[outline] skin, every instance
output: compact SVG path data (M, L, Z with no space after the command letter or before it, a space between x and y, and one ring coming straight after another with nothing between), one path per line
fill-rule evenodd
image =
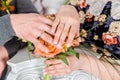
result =
M12 14L10 15L11 23L13 29L18 37L26 41L31 41L34 45L36 47L40 49L45 52L48 52L48 49L43 45L39 42L37 38L40 37L41 37L48 42L51 42L47 39L45 39L47 38L43 35L44 31L50 32L50 28L52 28L48 25L52 25L52 21L44 16L42 15L31 13L29 14Z
M83 70L94 75L95 76L101 79L102 80L116 80L120 79L120 75L118 73L110 64L97 59L96 58L89 55L84 54L83 55L81 51L80 53L80 57L79 61L75 56L67 56L67 59L69 63L69 66L65 64L59 59L46 60L45 63L47 65L52 65L47 67L46 66L45 71L46 73L51 75L58 76L62 76L66 74L68 74L76 70ZM67 41L65 39L70 28L71 23L70 22L68 27L67 25L67 30L64 31L64 28L66 28L66 26L64 26L64 21L66 24L68 24L66 23L70 21L70 19L62 19L62 17L58 18L56 18L55 22L52 28L52 32L55 33L55 37L54 42L56 44L58 44L58 47L62 47L60 45L61 45L63 41ZM63 14L61 13L61 15L65 15L64 18L66 17L66 16L70 18L72 14L70 16L67 12L67 10L65 10L66 11L66 14ZM120 72L120 66L116 65L113 65L119 70ZM72 33L73 37L76 32L75 30L75 33ZM74 38L71 38L71 42L72 40ZM70 7L69 9L72 11ZM60 12L63 12L64 12L64 9L63 11ZM75 21L71 22L74 23L74 22ZM70 43L69 40L68 43ZM77 28L79 27L74 27ZM61 35L64 34L63 36ZM69 10L68 11L69 13ZM69 37L69 34L68 35Z
M37 38L37 37L41 36L40 37L50 43L53 40L52 37L44 32L45 30L47 33L47 30L49 34L50 32L50 28L52 28L48 25L52 25L52 21L44 16L42 15L32 13L30 14L11 14L10 17L12 27L18 37L26 41L31 41L34 45L36 47L42 50L44 50L44 52L48 52L48 50L45 46L41 44ZM4 46L0 46L0 78L1 76L3 71L6 65L7 60L9 59L7 50L6 50ZM47 41L48 40L50 41Z
M8 59L8 54L6 50L3 46L0 46L0 78L1 76L3 71L6 65L6 63Z
M54 21L52 25L51 32L55 34L54 40L54 44L56 44L58 48L62 48L62 45L65 41L67 44L67 46L71 46L74 38L79 36L79 25L80 23L79 16L76 10L73 6L67 5L63 6L62 6L56 15L55 21ZM79 39L78 40L79 42Z
M42 51L44 52L48 52L48 50L45 46L41 44L37 38L40 37L51 44L53 44L54 46L53 42L54 40L54 43L57 41L57 44L61 46L67 36L68 35L68 39L66 41L70 46L74 37L79 36L79 19L76 9L74 7L70 6L66 5L68 6L63 6L61 7L59 12L57 14L55 21L53 22L49 19L42 15L33 13L27 14L11 14L10 17L12 27L17 36L21 38L26 41L31 41L34 45L34 46L38 48ZM0 76L2 75L2 71L3 71L6 65L6 63L9 58L8 59L8 54L6 50L3 46L0 46ZM54 39L49 35L50 34L55 35L55 37ZM67 32L65 33L62 33L62 31L61 27L63 27L63 32ZM60 26L63 22L64 24L64 26ZM78 38L77 40L79 41L80 39ZM73 11L71 10L68 9L73 9ZM68 33L68 32L69 30L69 34L66 34ZM75 14L77 15L72 15ZM56 21L59 20L58 22ZM52 24L52 28L51 26ZM56 30L57 28L57 32ZM60 33L59 31L60 29ZM48 32L46 33L44 32ZM48 33L49 33L48 35L47 33ZM72 38L71 36L72 34ZM69 13L71 14L68 14ZM67 21L69 22L66 22ZM65 39L62 39L63 38Z
M114 68L109 64L99 60L94 57L93 57L89 55L84 54L80 54L80 59L78 59L74 56L68 56L67 59L69 63L69 66L63 63L60 59L51 60L47 60L44 62L48 65L53 65L45 68L45 72L51 75L58 76L62 76L66 74L68 74L76 70L83 70L94 75L102 80L108 80L106 79L111 80L116 80L120 79L120 76ZM115 65L115 66L120 72L120 66Z

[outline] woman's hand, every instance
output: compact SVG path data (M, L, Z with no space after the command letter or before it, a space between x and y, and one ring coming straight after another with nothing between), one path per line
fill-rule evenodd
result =
M55 33L54 42L54 44L57 44L58 48L61 48L63 43L66 42L67 42L67 46L71 46L74 38L79 36L79 27L80 23L79 16L76 9L72 6L68 5L63 5L65 6L62 6L56 15L56 18L54 22L53 21L52 30L51 28L52 33Z
M11 22L11 26L12 24L13 29L18 37L24 39L25 41L29 41L33 43L35 47L36 47L43 51L44 52L48 52L48 50L44 45L40 44L40 43L37 38L40 37L41 37L48 42L50 42L50 39L52 39L50 35L47 35L47 38L46 35L44 32L45 31L49 33L50 32L50 28L52 28L48 25L52 25L52 21L51 20L47 18L42 15L31 13L29 14L11 14L10 16Z
M71 73L72 71L80 69L80 67L81 63L79 59L76 58L76 56L68 56L67 59L69 63L69 65L66 65L62 60L58 59L50 60L46 60L45 63L47 65L52 65L50 66L45 68L45 72L51 75L58 76L63 76L63 75Z

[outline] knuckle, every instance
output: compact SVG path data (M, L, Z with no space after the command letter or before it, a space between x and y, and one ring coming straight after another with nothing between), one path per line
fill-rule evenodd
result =
M64 40L62 37L60 40L60 44L61 44L65 41Z

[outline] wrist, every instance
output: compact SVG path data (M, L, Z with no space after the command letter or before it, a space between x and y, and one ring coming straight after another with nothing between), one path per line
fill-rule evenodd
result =
M9 15L11 26L16 35L16 30L14 26L16 22L15 19L16 18L15 14L11 14ZM15 22L14 23L14 21L15 21Z
M62 5L60 9L65 10L69 10L69 9L73 11L75 11L73 10L77 11L75 7L76 6L68 5Z
M17 52L19 50L23 48L27 45L24 41L23 43L22 40L18 40L18 39L15 35L13 38L4 44L5 49L6 48L9 58L12 58Z

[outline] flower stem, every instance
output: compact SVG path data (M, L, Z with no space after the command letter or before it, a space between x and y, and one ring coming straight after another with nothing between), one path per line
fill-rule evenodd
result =
M44 79L45 80L50 80L50 75L49 74L45 74Z
M7 14L11 14L10 13L9 9L6 9Z
M88 31L82 34L84 34L98 27L98 24L88 30L86 30ZM76 39L82 36L80 34L79 36L74 39Z

